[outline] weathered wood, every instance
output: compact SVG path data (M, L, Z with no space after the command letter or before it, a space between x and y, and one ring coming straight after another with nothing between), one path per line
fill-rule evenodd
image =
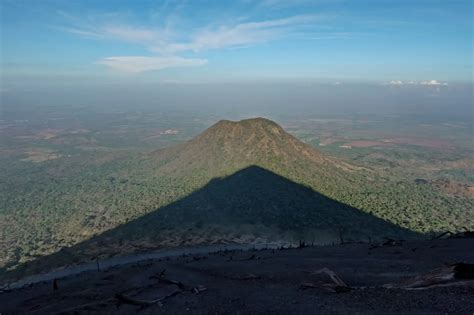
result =
M252 254L252 255L246 258L233 258L231 255L232 259L227 260L229 261L246 261L253 260L257 259L257 256L254 254ZM259 257L258 259L260 259Z
M474 264L461 263L457 263L452 265L434 270L431 272L414 277L398 283L385 284L384 287L387 288L414 289L430 288L444 286L469 285L474 285Z
M348 292L353 289L347 285L336 273L331 270L327 268L323 268L310 273L314 275L319 274L324 274L328 276L332 283L316 282L305 282L300 285L300 289L320 288L323 289L338 293Z
M441 238L447 235L452 235L454 234L450 231L447 231L439 235L432 238L431 240L436 240Z
M167 295L153 300L145 300L132 298L122 294L116 294L115 296L120 302L128 304L143 306L147 306L155 304L160 304L165 300L180 293L187 291L197 294L208 289L200 285L195 287L188 285L184 284L181 282L175 280L167 279L163 277L165 270L163 270L158 277L160 283L172 284L178 286L178 289Z
M329 276L330 278L336 285L341 286L348 287L346 283L333 271L327 268L323 268L316 271L312 272L312 274L325 274Z
M152 300L144 300L132 298L122 294L116 294L115 297L121 302L127 304L142 306L148 306L156 304L161 304L161 302L182 292L182 290L177 290L165 296Z
M257 280L262 278L261 276L250 273L251 274L248 274L240 276L233 278L236 280Z

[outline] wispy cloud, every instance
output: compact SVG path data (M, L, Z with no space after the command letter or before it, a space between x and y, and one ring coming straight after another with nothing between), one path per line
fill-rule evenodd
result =
M304 5L310 3L314 3L317 1L315 0L263 0L258 3L258 5L262 7L273 8L281 9L291 7L299 6ZM334 1L336 0L331 0Z
M207 63L207 59L199 59L176 57L177 56L167 57L162 57L158 56L156 57L134 56L119 56L117 57L108 57L101 60L98 63L123 72L132 73L139 73L147 71L160 70L168 68L181 67L190 67L203 65Z
M111 23L100 24L88 22L81 22L66 14L61 12L73 25L69 27L62 27L64 31L87 38L96 39L113 40L139 44L157 56L131 56L109 57L99 61L98 63L112 68L116 70L136 73L172 67L197 66L208 62L204 59L196 59L179 57L178 55L186 52L197 53L210 50L241 48L264 42L273 40L291 33L306 25L313 23L321 17L314 15L297 15L284 18L259 21L232 23L222 25L206 26L198 28L190 34L184 34L173 31L167 27L155 28L138 27L125 24Z
M62 11L57 11L58 15L62 16L67 24L65 27L58 27L62 30L85 38L111 40L136 43L144 45L149 45L167 39L170 35L170 31L166 28L137 26L124 22L123 14L117 13L108 13L97 16L87 16L80 18Z
M165 54L170 54L188 51L198 52L208 50L241 47L247 47L253 44L269 41L289 33L299 26L314 22L319 18L314 15L300 15L286 18L254 22L241 23L229 26L226 25L215 28L206 28L201 30L194 34L190 40L183 42L167 42L161 43L152 47L152 51Z
M116 40L118 41L138 43L144 45L151 45L156 42L163 40L168 36L166 31L157 31L144 28L139 28L126 25L105 25L99 26L62 27L61 29L67 32L87 38L98 39Z
M155 40L162 35L162 33L153 31L148 29L143 29L126 26L106 26L103 30L105 34L109 35L109 36L128 41L146 42Z

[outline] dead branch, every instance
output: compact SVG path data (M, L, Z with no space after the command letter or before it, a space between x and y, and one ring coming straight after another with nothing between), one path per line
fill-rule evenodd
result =
M153 300L147 300L137 299L127 296L123 294L116 294L115 297L118 300L123 303L128 304L143 306L148 306L156 304L161 305L162 302L169 298L177 295L184 292L188 291L197 294L206 290L207 288L201 285L193 286L187 285L179 281L168 279L164 277L166 271L164 268L159 274L155 276L151 276L150 278L158 279L158 282L173 285L177 285L178 289L167 295Z
M116 294L115 297L121 302L127 304L129 304L141 306L149 306L155 304L159 304L161 307L161 302L182 292L182 290L177 290L165 296L152 300L142 300L129 297L122 294Z
M399 246L403 245L404 240L396 240L389 238L385 238L385 242L382 243L382 246Z
M175 280L167 279L163 277L162 276L159 280L160 283L162 283L174 285L178 286L179 289L185 291L191 291L193 287L188 285L186 285L181 282Z
M156 279L160 280L164 275L166 271L166 269L164 269L157 275L153 275L148 278L151 279Z
M466 230L467 231L456 233L451 235L450 238L474 238L474 231L470 231Z
M388 288L413 289L426 289L443 286L474 285L474 264L461 263L457 263L446 267L437 269L429 273L417 276L398 283L385 284L383 287Z
M319 285L317 285L311 282L305 282L300 285L300 289L301 289L305 290L303 289L317 288L321 288L321 286Z
M344 282L336 273L331 270L327 268L322 268L322 269L312 272L312 274L327 274L334 283L335 284L339 286L348 287Z
M247 261L256 259L256 255L254 254L251 255L251 256L247 258L237 259L232 259L235 261Z
M198 286L192 288L192 292L196 294L199 294L204 291L208 289L206 287L202 285L198 285Z
M452 236L454 234L450 231L447 231L439 235L432 238L431 240L435 240L440 239L445 236L448 235Z
M353 290L353 288L349 287L338 286L330 283L319 283L305 282L300 285L300 289L304 290L307 289L315 289L313 288L320 289L324 289L332 292L339 293L344 293Z
M324 274L328 276L332 283L322 282L320 281L315 283L311 282L305 282L300 285L300 289L320 288L328 290L337 293L348 292L353 289L347 285L336 273L331 270L327 268L322 269L311 272L312 275Z
M465 281L457 281L449 283L436 284L425 287L401 288L407 290L426 290L436 288L444 287L461 286L469 286L474 287L474 280L467 280Z
M196 287L185 284L179 281L168 279L164 277L166 270L167 269L163 269L158 275L152 276L151 275L150 279L158 279L158 282L161 283L173 285L176 285L180 290L185 291L189 291L198 294L201 292L206 290L205 286L200 285L196 286Z
M260 276L253 274L250 273L250 274L245 275L234 278L236 280L244 280L242 281L251 280L256 280L261 279L261 276Z
M443 238L445 236L447 236L447 238L473 238L474 236L474 231L470 231L466 229L466 231L462 232L454 233L450 231L445 232L431 239L434 240L435 240Z

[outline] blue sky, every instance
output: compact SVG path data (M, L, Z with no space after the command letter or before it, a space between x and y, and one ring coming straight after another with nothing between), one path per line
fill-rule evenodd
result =
M325 81L375 81L395 84L416 83L437 84L450 81L471 82L472 78L473 9L471 0L398 0L311 0L157 1L131 1L1 0L1 67L3 83L20 78L32 78L39 81L44 80L112 79L175 82L239 81L265 79L274 80L313 79Z

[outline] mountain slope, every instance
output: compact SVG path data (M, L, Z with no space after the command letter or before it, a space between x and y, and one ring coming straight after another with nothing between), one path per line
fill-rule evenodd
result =
M390 182L370 170L352 166L342 161L326 156L287 133L275 123L266 119L258 118L236 122L220 121L196 137L180 145L133 157L117 157L99 165L75 172L74 176L38 177L34 187L48 186L48 191L40 190L33 194L35 208L11 211L3 218L3 232L0 236L0 249L7 254L0 261L0 267L10 268L69 247L74 253L61 252L54 259L60 262L63 255L77 261L92 256L131 252L145 248L166 247L222 241L244 242L277 240L294 242L303 237L320 242L337 241L341 228L351 240L365 240L385 237L411 237L416 232L433 232L474 227L474 214L468 200L464 208L453 209L451 200L433 192L427 185L419 185L403 182Z
M262 167L299 183L309 185L318 190L333 185L345 186L351 184L349 173L364 170L323 155L318 151L287 133L281 126L270 120L262 118L254 118L236 122L225 120L220 121L190 141L177 146L156 151L150 157L160 174L184 178L188 181L192 182L204 179L200 185L213 178L230 175L242 169L253 165Z
M269 120L261 118L257 118L235 122L224 120L220 121L190 141L171 150L166 149L156 152L158 156L164 153L164 157L174 157L173 161L169 163L168 168L175 169L185 166L190 167L207 167L215 170L235 164L246 164L265 163L276 160L286 164L294 162L303 157L320 163L324 162L324 156L287 133L277 124Z

